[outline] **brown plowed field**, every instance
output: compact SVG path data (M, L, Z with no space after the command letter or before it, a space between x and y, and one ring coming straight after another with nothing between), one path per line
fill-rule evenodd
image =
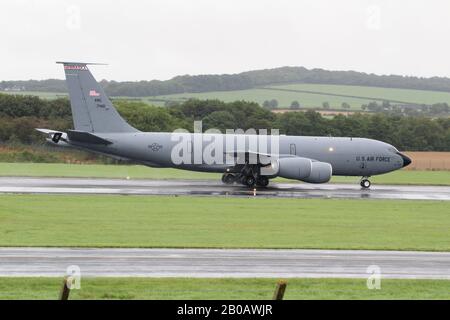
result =
M450 152L403 152L407 155L412 159L412 164L405 168L407 170L450 170Z

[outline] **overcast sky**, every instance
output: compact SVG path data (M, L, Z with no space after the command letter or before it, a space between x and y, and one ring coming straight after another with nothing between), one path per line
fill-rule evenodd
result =
M307 0L113 0L1 0L0 5L0 80L63 78L63 70L53 62L58 60L104 62L110 65L94 67L97 79L134 80L168 79L180 74L203 74L234 73L250 70L283 66L300 66L338 70L353 70L376 73L427 76L450 76L450 0Z

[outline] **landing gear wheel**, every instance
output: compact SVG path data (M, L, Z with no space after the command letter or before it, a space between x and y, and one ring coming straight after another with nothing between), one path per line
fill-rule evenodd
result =
M371 182L367 179L362 179L360 183L360 184L362 188L367 189L371 186Z
M256 183L256 179L252 176L248 176L246 177L245 178L245 185L247 185L249 187L254 187Z
M235 176L233 174L229 173L224 173L226 174L223 174L222 178L222 182L226 184L233 184L235 180Z
M256 184L259 186L263 187L267 187L268 183L269 185L269 180L268 178L264 176L260 176L257 180Z

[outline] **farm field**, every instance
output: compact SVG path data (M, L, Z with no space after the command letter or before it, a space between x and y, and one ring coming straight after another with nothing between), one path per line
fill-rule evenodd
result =
M351 106L351 110L361 110L361 105L366 104L372 101L382 102L384 100L415 104L431 104L441 102L445 102L450 103L450 93L445 92L388 88L356 86L333 85L311 84L291 84L287 85L273 85L255 89L231 91L208 92L202 93L188 93L142 98L151 104L152 99L158 99L154 103L160 105L164 104L159 100L182 101L190 98L209 99L218 99L228 102L238 100L254 101L261 104L266 100L277 99L279 103L279 108L288 108L293 100L297 100L304 108L321 108L323 102L329 102L331 109L341 109L342 102L346 102Z
M450 152L404 152L412 159L412 163L404 169L408 170L450 170Z
M450 239L447 234L450 229L450 210L446 201L363 200L247 198L177 196L55 195L0 195L0 246L67 247L127 247L202 248L272 248L341 249L450 251Z
M37 96L44 99L55 99L63 97L68 97L67 93L58 92L54 92L34 91L0 91L0 93L4 94L21 95L26 95Z
M331 108L340 109L343 102L349 103L353 110L360 110L361 105L370 101L366 99L350 98L339 97L323 94L319 95L307 93L277 91L264 89L254 89L231 91L225 91L198 93L189 93L160 96L154 97L155 99L182 102L190 98L207 99L218 99L226 102L230 102L238 100L243 100L256 102L262 105L265 100L277 99L280 108L288 108L292 101L296 100L305 108L320 108L323 102L329 102ZM152 101L153 97L146 97L142 100L159 105L163 105L164 103L160 101Z
M268 87L266 88L302 91L319 92L347 96L355 96L373 101L376 100L381 101L385 100L390 101L396 101L400 103L432 104L438 102L445 102L450 103L450 92L445 92L407 89L389 88L357 86L333 85L315 84L291 84L287 85L266 86Z
M233 279L229 278L217 279L202 278L198 279L186 278L82 278L80 290L72 290L70 294L70 300L89 299L184 299L200 300L221 299L227 300L242 299L258 300L263 299L268 300L272 298L273 293L277 279ZM366 279L297 279L289 279L284 299L384 299L449 299L449 280L400 280L382 279L382 290L367 290ZM7 299L34 299L57 300L62 278L37 277L33 278L15 278L0 278L0 300Z

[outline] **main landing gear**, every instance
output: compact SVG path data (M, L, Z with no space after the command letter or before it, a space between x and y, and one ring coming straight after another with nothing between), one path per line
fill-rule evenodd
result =
M259 186L263 187L267 187L269 183L269 179L265 176L259 176L257 179L256 184Z
M244 175L240 173L224 173L222 177L222 182L226 184L232 184L236 182L240 183L250 188L252 188L256 186L265 187L269 184L269 179L265 176L258 176L256 177L252 174Z
M363 177L360 182L361 187L365 189L366 189L370 188L371 184L370 180L368 180L368 177Z
M235 178L236 179L234 174L230 173L224 173L222 176L222 182L226 184L232 184L235 182Z

